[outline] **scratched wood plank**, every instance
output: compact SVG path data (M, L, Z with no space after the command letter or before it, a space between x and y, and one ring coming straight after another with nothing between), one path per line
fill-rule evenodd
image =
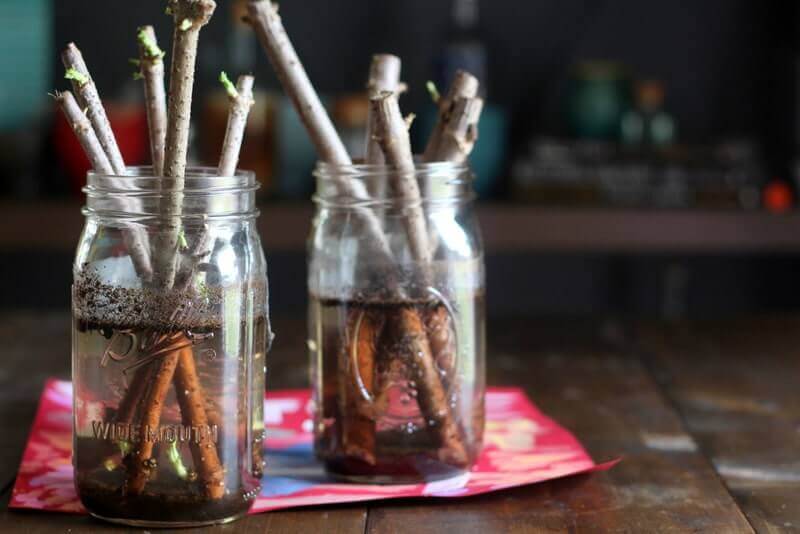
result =
M800 317L741 320L672 325L642 325L638 333L638 342L643 355L651 362L655 375L674 402L702 450L712 461L751 523L760 532L800 531L800 356Z
M747 525L697 452L684 450L675 457L663 454L663 443L680 448L690 442L673 413L667 409L637 362L622 354L614 328L597 333L592 327L544 325L535 328L518 322L496 329L489 374L493 383L525 383L527 390L547 410L579 433L597 459L625 453L627 459L610 473L570 479L475 499L427 505L412 503L372 505L368 525L372 532L437 531L451 525L467 532L504 531L532 532L544 530L599 529L625 531L671 531L700 530L747 532ZM0 342L15 349L5 354L3 385L12 384L31 415L44 378L54 373L65 377L69 369L67 316L18 316L1 321ZM366 518L364 506L266 513L216 530L221 532L236 531L306 532L310 531L363 532ZM279 338L269 360L269 387L297 387L305 385L305 365L298 365L297 347L303 347L303 323L290 321L278 323ZM53 532L69 529L94 532L119 530L84 517L6 511L2 505L0 531ZM11 436L21 449L28 428Z
M29 429L38 404L38 398L47 377L56 374L66 378L69 373L70 360L69 321L65 314L41 314L19 313L4 315L0 321L0 345L2 349L2 363L0 367L0 422L3 436L0 440L0 487L5 488L15 477Z
M291 534L325 533L338 534L360 534L364 532L367 511L362 507L335 507L332 508L274 512L249 516L231 524L195 529L158 529L157 532L182 534L192 532L200 532L210 534L250 533ZM84 515L53 514L28 511L7 510L9 495L7 491L0 503L0 531L7 533L23 532L29 534L62 533L66 532L97 533L142 532L142 529L129 529L99 521Z
M623 461L610 472L572 478L473 498L424 502L410 501L370 505L367 532L374 534L402 532L427 533L455 532L459 534L497 532L531 533L540 532L752 532L752 529L706 459L692 445L680 419L659 392L657 386L633 353L622 330L615 324L594 325L517 322L493 323L488 365L490 383L522 385L542 409L576 433L597 461L623 456Z
M19 313L0 316L0 344L3 348L3 364L0 368L0 416L3 426L3 437L0 441L0 479L3 495L0 505L0 532L23 532L27 534L57 532L119 532L126 529L103 523L86 516L7 510L11 482L15 476L44 382L50 375L69 379L70 367L70 321L66 313ZM363 533L366 522L366 507L362 505L286 511L250 516L233 524L203 529L204 533L258 532L285 533L329 532L338 534ZM298 365L297 347L305 348L305 335L302 321L279 321L276 328L281 334L269 356L269 386L275 388L303 387L307 385L307 373L304 365ZM183 529L175 532L190 532Z

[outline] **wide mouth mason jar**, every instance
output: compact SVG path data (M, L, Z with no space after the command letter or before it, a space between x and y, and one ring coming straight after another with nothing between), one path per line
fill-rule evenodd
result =
M450 163L418 164L413 174L399 178L416 180L422 195L412 200L399 195L392 186L398 177L390 167L371 165L334 166L320 162L316 169L316 212L309 242L309 342L313 390L315 451L333 477L369 483L399 483L447 478L471 469L481 448L484 423L485 368L484 263L481 235L475 214L472 174L467 166ZM415 251L408 233L410 219L417 217L414 228L425 228L428 252Z
M217 177L215 169L190 168L181 187L168 178L152 178L150 168L132 168L126 176L87 175L85 225L74 262L72 291L74 412L73 455L76 488L83 504L94 515L107 520L141 526L191 526L224 522L244 515L259 492L262 471L263 411L265 356L272 335L269 324L266 262L256 229L255 176L249 172ZM165 210L165 206L180 206L180 211Z

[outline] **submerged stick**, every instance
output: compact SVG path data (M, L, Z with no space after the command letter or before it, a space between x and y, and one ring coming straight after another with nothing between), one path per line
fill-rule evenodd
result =
M384 314L370 313L359 308L349 309L346 330L347 340L339 355L339 371L340 375L338 397L341 404L341 442L345 455L356 458L370 465L376 465L376 413L369 413L368 407L375 411L370 403L382 393L380 385L375 379L375 367L379 359L378 348L385 321ZM372 57L367 86L368 96L372 97L385 91L397 92L400 84L401 60L397 56L386 54L377 54ZM386 160L375 136L377 128L375 116L370 106L368 113L366 139L365 164L380 165ZM386 182L378 177L367 182L367 188L370 198L379 200L385 198ZM381 220L381 211L375 215Z
M250 75L243 75L239 77L235 88L223 71L220 76L220 80L226 88L230 103L227 125L218 168L219 175L225 177L234 175L237 167L248 116L254 103L253 94L254 77Z
M196 440L192 440L190 444L193 460L204 488L206 496L211 499L221 499L225 494L224 471L213 438L213 430L210 425L206 407L206 398L201 386L196 368L194 356L191 347L184 347L178 353L178 364L175 372L174 383L184 425L190 426L200 429Z
M112 130L111 126L97 90L80 51L74 43L69 43L62 54L62 61L66 70L66 78L71 81L75 94L79 96L81 105L86 108L87 115L91 123L115 174L120 175L126 174L126 167Z
M413 307L405 306L395 312L388 322L391 338L398 341L395 345L404 348L401 354L396 355L405 361L410 380L416 384L418 404L428 426L435 432L440 442L438 457L441 461L452 465L463 466L469 465L469 454L466 448L460 427L449 406L447 392L440 378L440 372L431 349L431 345L420 315Z
M105 174L114 174L113 169L89 120L79 106L73 94L69 91L55 92L54 97L58 103L90 162L92 167L95 172Z
M154 176L158 177L162 175L164 166L166 129L167 125L166 95L164 81L164 69L163 58L165 54L158 46L155 32L152 26L143 26L138 30L137 37L139 48L139 63L140 71L144 84L145 99L149 133L150 149Z
M345 327L346 341L341 347L338 356L339 377L337 394L340 404L342 446L346 455L357 458L371 465L376 464L376 424L373 403L376 393L375 374L378 346L385 323L385 315L381 311L369 310L357 307L348 310L347 323Z
M459 426L450 408L446 390L443 384L423 319L414 307L404 306L389 318L390 339L394 340L394 346L406 348L401 353L393 356L404 361L411 374L410 379L416 385L418 403L425 419L437 434L441 445L438 454L440 460L452 464L462 466L468 464L468 456ZM423 286L427 287L431 280L431 256L424 210L417 181L406 121L402 117L396 95L388 92L371 99L371 104L376 115L378 129L376 134L388 164L393 167L392 184L396 194L402 198L409 207L408 213L404 219L412 256L422 272Z
M464 70L457 71L453 81L446 95L438 99L438 118L430 137L423 156L423 161L429 162L434 161L438 161L437 156L440 150L440 145L450 122L454 104L458 98L475 98L478 92L479 84L478 80L471 74Z
M143 492L147 482L157 468L157 461L153 456L155 439L148 439L148 432L157 432L164 403L178 363L179 349L167 351L165 355L151 365L156 365L157 369L152 376L152 385L145 395L143 405L143 412L139 420L141 431L141 440L135 444L135 448L127 461L128 472L125 488L126 494L139 495ZM181 339L172 340L172 345L176 347L182 343ZM145 368L138 371L144 373Z

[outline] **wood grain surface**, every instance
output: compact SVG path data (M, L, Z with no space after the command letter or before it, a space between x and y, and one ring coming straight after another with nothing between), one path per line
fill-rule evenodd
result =
M624 460L609 472L580 476L466 499L388 501L348 506L320 507L262 514L203 532L361 533L622 532L791 532L800 525L800 388L796 387L800 376L800 319L777 318L690 324L629 324L617 321L507 321L489 324L488 377L490 385L521 385L542 409L576 434L597 462L621 456ZM0 414L4 431L0 446L0 532L100 532L125 530L81 516L11 511L5 507L43 383L48 376L69 377L69 317L63 313L19 313L2 316L0 323L3 363L0 367ZM285 388L307 386L304 322L278 318L275 325L278 337L268 360L268 388Z

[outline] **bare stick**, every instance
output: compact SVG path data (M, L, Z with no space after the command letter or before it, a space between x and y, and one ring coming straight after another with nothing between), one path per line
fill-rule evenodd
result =
M351 161L347 152L305 71L285 30L278 12L278 7L269 0L251 0L248 6L249 20L257 34L259 39L271 62L281 83L292 100L316 147L321 160L336 165L349 165Z
M90 162L95 172L106 174L113 174L114 172L108 159L93 129L89 120L79 106L73 94L69 91L55 92L54 97L59 104L69 124L73 130Z
M115 172L88 118L80 108L73 94L69 90L54 95L88 158L95 172L107 175L114 175ZM152 270L146 236L139 228L125 228L122 235L124 242L130 253L134 267L143 284L148 283L152 276ZM121 209L126 209L125 202L121 202Z
M243 75L238 78L236 88L231 82L223 71L220 76L220 80L225 87L229 97L230 105L227 126L218 168L219 175L225 177L234 175L237 167L243 138L249 112L254 103L253 94L254 77L250 75Z
M378 54L373 56L370 68L367 90L370 98L385 92L397 92L400 84L401 60L396 56L388 54ZM375 138L376 127L374 115L370 107L368 114L365 159L366 163L379 165L384 163L384 157L380 146Z
M321 160L333 165L344 166L351 165L351 160L329 117L308 77L284 28L276 6L269 0L250 0L248 5L249 19L261 42L285 91L290 97L308 132ZM357 211L368 235L370 245L380 256L382 263L387 267L393 264L392 252L382 230L380 222L372 211L360 207ZM363 182L346 178L337 180L337 185L343 196L358 200L366 200L370 198Z
M125 164L117 144L106 113L95 85L90 75L81 53L74 43L69 43L62 54L62 60L66 70L66 78L71 81L75 92L79 97L82 105L86 108L88 117L103 148L111 164L114 173L123 176L126 172Z
M87 67L80 51L74 43L69 43L62 54L62 60L66 69L66 78L70 80L76 92L80 97L80 103L85 106L88 118L111 166L111 171L104 174L122 176L126 174L127 170L96 87L92 80ZM135 268L143 284L148 284L152 276L152 269L149 253L149 246L147 235L139 228L133 227L123 232L123 239L128 249ZM123 200L121 207L125 210L137 210L139 202L134 200Z
M415 168L408 130L408 125L402 116L396 94L389 92L385 92L371 98L371 107L376 120L376 137L384 153L387 163L392 166L391 182L396 194L408 202L409 206L408 215L404 219L412 256L426 270L431 260L429 248L424 210L421 204L421 196L415 174Z
M439 147L450 120L454 104L457 98L473 98L477 96L479 84L477 78L464 70L457 71L454 79L446 95L438 99L437 105L439 109L437 122L431 135L425 151L423 155L423 162L437 161L436 156L439 152Z
M440 117L441 130L437 146L427 151L423 157L424 162L451 162L457 164L464 163L469 157L478 138L478 125L483 107L483 100L478 97L469 98L460 96L455 98L445 114ZM431 253L433 256L440 242L437 232L431 227L429 237Z
M228 120L220 161L218 167L218 175L224 177L233 176L236 171L245 130L249 113L254 103L253 94L254 77L250 75L242 75L238 79L235 87L223 71L219 77L227 92L231 103L229 111ZM206 224L199 234L192 249L181 265L173 286L180 290L185 290L189 285L197 267L213 250L214 240Z
M165 176L179 180L182 187L182 180L185 174L196 60L200 30L207 24L214 12L216 5L213 0L169 0L169 8L175 20L170 81L168 111L168 125L166 133L164 172Z
M478 136L478 124L483 107L483 100L477 97L473 98L457 97L454 102L451 111L444 122L444 127L436 150L431 153L426 152L425 157L427 162L447 161L459 164L465 162L472 151Z
M425 163L449 161L455 163L462 163L468 159L478 137L478 124L483 107L483 100L477 97L478 82L475 77L464 71L458 71L446 97L440 98L434 87L428 87L439 106L439 117L422 159ZM432 230L429 236L432 256L439 245L439 235Z
M159 284L166 288L172 287L177 269L177 253L183 197L183 189L186 165L196 58L200 30L208 22L216 7L214 0L170 0L168 5L175 22L172 56L168 109L168 121L165 144L164 176L173 179L173 188L161 209L161 215L167 220L166 227L161 232L156 254L156 274Z
M163 61L164 53L158 46L156 36L152 26L144 26L139 29L137 36L139 47L139 62L140 72L143 80L148 124L153 175L157 177L162 175L164 166L164 153L167 122L166 97L164 82L164 66Z

